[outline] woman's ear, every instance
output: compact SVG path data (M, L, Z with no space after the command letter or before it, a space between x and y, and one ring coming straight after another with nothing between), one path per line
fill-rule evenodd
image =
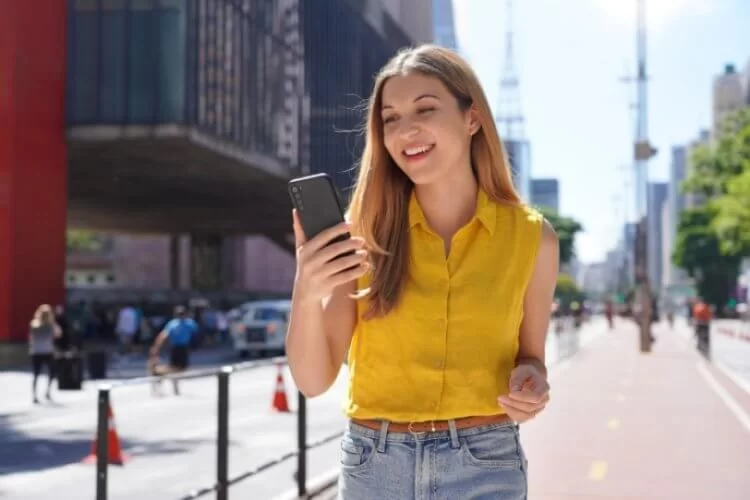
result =
M467 115L468 123L467 121L469 135L473 136L480 130L481 126L479 119L479 115L475 107L473 105L468 111Z

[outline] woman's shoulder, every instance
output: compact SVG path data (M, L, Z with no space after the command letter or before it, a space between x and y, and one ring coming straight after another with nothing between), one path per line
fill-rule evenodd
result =
M540 211L529 205L524 203L502 203L497 203L500 213L504 213L517 224L521 224L522 228L534 229L538 230L543 224L545 220L543 215Z

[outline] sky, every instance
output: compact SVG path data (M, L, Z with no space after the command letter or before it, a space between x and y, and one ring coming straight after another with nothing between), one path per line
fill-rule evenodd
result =
M515 56L520 82L521 105L526 121L525 132L531 144L532 177L557 177L560 181L560 212L580 221L586 231L577 237L577 257L584 263L603 261L607 251L616 246L625 220L634 220L634 192L631 154L635 119L631 104L635 102L635 87L621 80L636 73L636 0L514 0ZM648 127L650 140L659 151L649 164L649 181L668 181L672 146L683 145L698 137L700 130L711 126L711 91L714 78L731 62L742 72L750 61L750 0L646 0L648 25ZM491 105L496 106L504 61L506 0L453 0L459 51L469 60L480 78Z

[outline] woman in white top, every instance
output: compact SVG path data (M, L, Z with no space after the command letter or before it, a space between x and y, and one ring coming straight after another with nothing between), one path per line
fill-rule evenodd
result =
M51 387L55 376L54 363L54 341L62 336L62 330L56 322L54 313L50 305L44 304L38 307L30 324L29 339L29 351L31 359L33 375L32 388L33 401L35 404L39 402L36 392L37 381L43 366L47 366L48 380L46 399L51 400Z

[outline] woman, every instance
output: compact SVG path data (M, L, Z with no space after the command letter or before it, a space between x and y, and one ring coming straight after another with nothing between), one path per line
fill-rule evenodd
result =
M54 369L54 362L55 342L62 337L62 330L56 322L54 313L50 305L44 304L38 307L30 324L29 341L29 351L31 359L33 375L32 384L32 392L34 405L39 403L36 390L37 382L43 366L46 366L48 377L46 396L47 401L51 399L51 389L55 374Z
M544 349L558 267L558 238L539 214L523 205L512 185L508 164L483 92L472 69L452 51L429 45L400 52L378 74L369 103L366 142L347 222L307 241L294 213L297 266L287 344L288 362L299 389L310 398L325 392L335 380L348 351L349 379L346 413L350 419L341 446L340 496L345 499L417 498L454 499L526 499L526 461L520 445L517 424L537 416L548 400ZM328 245L330 240L348 231L355 235L348 240ZM354 249L353 255L332 259Z

